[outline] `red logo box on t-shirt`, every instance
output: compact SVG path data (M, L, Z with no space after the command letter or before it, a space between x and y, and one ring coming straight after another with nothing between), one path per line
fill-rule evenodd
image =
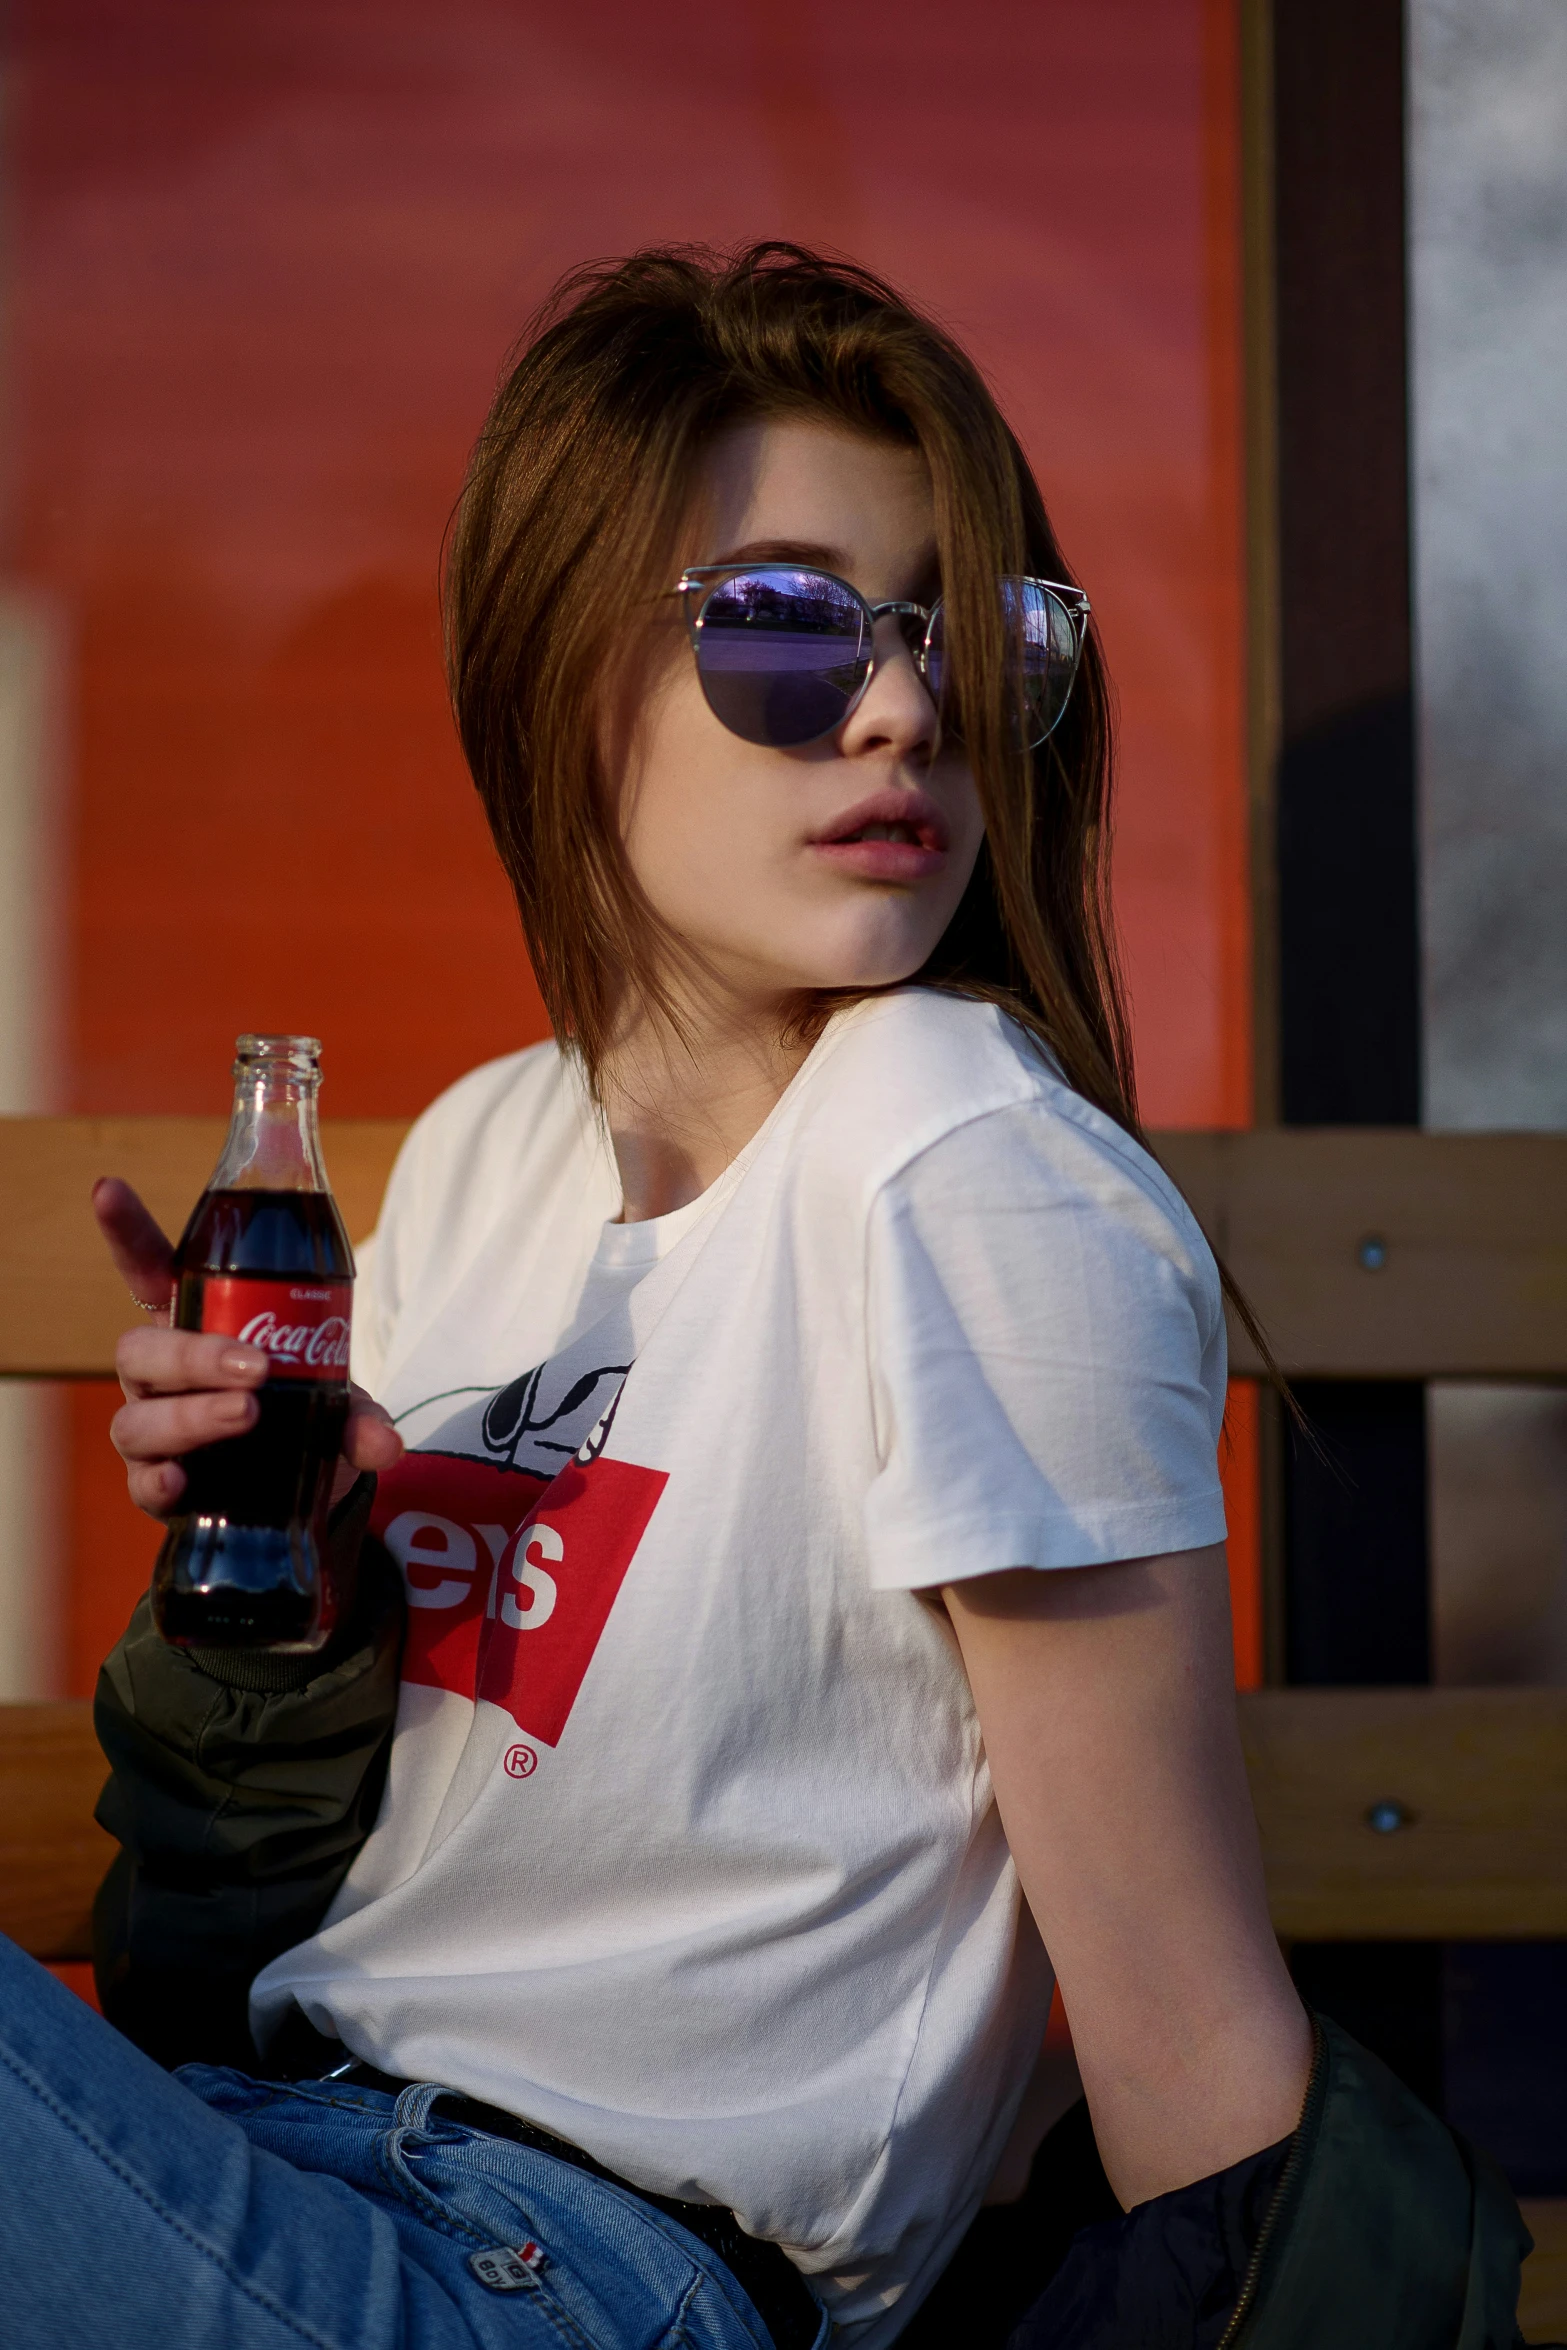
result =
M380 1479L371 1525L403 1568L409 1604L402 1679L488 1700L507 1710L519 1729L549 1745L558 1743L614 1602L666 1480L666 1474L602 1456L585 1465L573 1459L551 1482L472 1458L413 1451Z

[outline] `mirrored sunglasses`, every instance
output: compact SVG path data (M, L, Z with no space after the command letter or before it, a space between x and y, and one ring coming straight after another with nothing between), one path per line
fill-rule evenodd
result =
M715 716L741 739L773 748L798 748L827 737L849 716L872 680L874 626L882 617L895 616L916 666L939 709L948 661L944 603L889 602L872 605L849 583L825 570L779 563L689 567L678 582L702 690ZM1077 674L1090 606L1080 591L1064 584L1009 576L1000 583L1009 635L1022 648L1024 723L1029 748L1042 744L1060 721Z

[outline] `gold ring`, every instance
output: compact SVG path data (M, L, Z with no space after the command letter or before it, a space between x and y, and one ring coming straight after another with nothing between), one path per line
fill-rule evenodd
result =
M167 1319L170 1300L158 1305L149 1304L131 1293L133 1304L145 1314Z

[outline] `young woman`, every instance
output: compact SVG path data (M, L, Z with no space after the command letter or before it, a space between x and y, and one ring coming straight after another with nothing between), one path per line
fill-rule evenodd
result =
M400 1157L358 1289L357 1377L335 1540L359 1597L323 1659L184 1659L135 1621L99 1694L121 1859L99 1906L104 2011L183 2075L176 2081L32 1974L11 2003L7 2250L28 2342L686 2345L891 2344L930 2293L994 2180L1024 2178L1042 2120L1018 2121L1059 1979L1105 2172L1121 2205L1187 2228L1174 2267L1146 2229L1032 2320L1038 2341L1217 2342L1236 2314L1319 2056L1271 1934L1236 1730L1217 1448L1226 1381L1219 1278L1191 1214L1141 1144L1105 909L1107 693L1090 624L1018 447L968 360L872 278L772 247L727 262L659 251L577 278L523 352L478 443L449 554L449 647L455 712L560 1041L474 1071L424 1115ZM145 1326L123 1340L117 1441L142 1508L170 1512L190 1449L248 1425L266 1360L225 1340ZM168 1248L124 1186L103 1185L99 1214L138 1300L164 1304ZM1124 2280L1147 2273L1158 2318L1128 2315Z

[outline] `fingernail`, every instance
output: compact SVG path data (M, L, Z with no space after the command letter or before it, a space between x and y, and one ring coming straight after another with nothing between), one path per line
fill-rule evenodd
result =
M248 1395L240 1394L222 1398L222 1411L224 1416L235 1422L248 1421L252 1412L254 1399Z
M220 1359L220 1367L225 1373L236 1376L248 1375L267 1368L268 1358L265 1352L255 1348L236 1346L225 1351Z

